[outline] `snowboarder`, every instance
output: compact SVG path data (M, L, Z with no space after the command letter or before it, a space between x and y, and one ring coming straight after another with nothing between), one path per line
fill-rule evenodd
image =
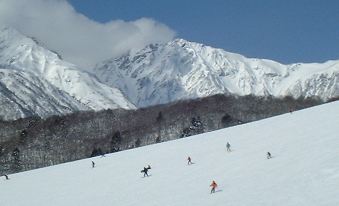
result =
M227 142L226 147L228 152L231 152L230 146L231 148L231 146L229 142Z
M140 171L142 172L140 173L144 173L144 178L146 176L150 176L148 174L148 170L152 168L151 167L149 164L148 167L144 167L144 169Z
M267 159L273 158L272 157L270 152L267 152Z
M8 174L7 176L5 173L4 177L5 175L6 180L9 180Z
M92 162L92 168L96 167L95 166L95 162L93 160Z
M210 186L211 188L211 193L210 191L211 194L216 192L215 191L215 190L218 185L217 184L214 180L213 180Z
M188 163L188 165L192 164L191 159L191 157L189 155L187 159L188 161L187 165Z

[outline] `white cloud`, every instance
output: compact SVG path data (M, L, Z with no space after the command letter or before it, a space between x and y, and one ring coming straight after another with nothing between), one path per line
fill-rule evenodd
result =
M133 21L128 22L121 20L113 20L104 24L94 21L79 13L65 0L0 0L0 26L8 26L13 27L28 36L34 36L45 44L49 48L59 52L64 58L64 59L83 67L90 68L96 63L106 59L120 55L129 50L134 48L139 49L150 43L156 43L168 41L175 37L175 32L165 25L148 18L143 18Z

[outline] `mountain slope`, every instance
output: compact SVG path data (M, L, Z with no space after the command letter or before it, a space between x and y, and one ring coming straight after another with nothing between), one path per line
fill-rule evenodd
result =
M322 64L298 64L284 65L270 60L260 59L252 59L222 50L180 39L165 44L157 45L151 45L137 52L132 52L119 58L110 59L97 65L94 72L102 82L120 89L136 105L140 107L170 102L182 99L204 97L219 93L241 95L247 95L251 94L260 96L271 95L279 97L288 95L296 97L319 97L325 100L339 96L339 61L329 61Z
M1 103L0 116L5 120L12 119L16 119L28 116L35 116L46 117L52 115L60 115L80 110L88 110L90 109L74 99L64 92L42 79L29 73L20 71L5 69L0 69L0 105Z
M74 65L63 61L57 53L47 50L34 39L26 37L13 29L7 28L0 30L0 65L3 70L7 69L8 72L19 71L26 74L26 77L31 77L36 76L35 80L48 82L49 84L62 91L60 98L68 99L72 102L77 101L81 103L76 106L68 108L70 111L87 110L89 109L98 110L110 108L123 108L127 109L136 108L123 95L119 90L101 83L92 75L81 70ZM11 92L16 95L20 89L18 86L18 90ZM44 91L46 95L52 91ZM39 95L39 91L35 91L36 95ZM37 113L33 109L30 113ZM37 105L28 105L33 108ZM58 114L57 108L54 114ZM32 80L31 84L35 84Z
M338 193L339 175L338 149L339 144L337 123L339 119L339 101L255 122L187 138L139 148L99 157L11 175L7 182L3 177L0 185L1 195L0 204L6 206L14 205L18 206L23 205L80 205L142 205L153 206L164 205L189 205L204 206L208 205L265 206L309 206L336 205L339 201ZM150 177L143 179L140 170L147 164L151 164ZM209 194L211 180L216 180L219 186L215 194ZM225 148L226 140L231 143L232 152L228 153ZM193 165L187 166L186 159L189 154L192 158ZM273 158L269 160L265 156L267 151L272 152ZM91 169L91 160L96 161L96 167Z
M142 50L130 53L119 58L111 59L97 65L92 74L84 71L72 64L64 61L60 55L45 48L35 38L29 38L10 28L0 29L0 68L7 75L0 80L2 87L0 100L5 106L0 109L3 119L9 119L37 115L44 117L54 114L62 114L82 110L96 110L122 108L127 109L132 109L171 102L179 100L210 96L216 94L245 95L250 94L260 96L272 95L276 97L283 97L288 95L296 97L318 97L325 100L339 96L339 61L329 61L322 64L301 64L283 65L274 61L258 59L250 59L240 55L227 52L200 44L177 39L166 44L156 45L150 45ZM29 93L21 91L23 83L11 88L6 86L24 77L32 88ZM40 87L44 83L43 92ZM48 99L53 99L50 105ZM39 101L34 101L35 96ZM44 109L42 105L46 105Z

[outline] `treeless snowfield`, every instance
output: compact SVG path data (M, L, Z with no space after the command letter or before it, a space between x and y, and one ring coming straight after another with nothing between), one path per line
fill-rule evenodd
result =
M143 206L206 206L210 205L255 206L335 206L339 204L339 101L251 123L164 143L152 145L99 157L68 163L46 168L10 175L10 180L0 179L0 206L92 206L96 205ZM152 167L149 177L144 178L140 170L149 163ZM216 193L210 194L209 186L214 179L219 185ZM226 152L226 145L227 140L231 145L232 152ZM188 165L186 160L190 155L194 164ZM272 153L273 159L265 159L268 151ZM91 168L91 160L95 161L97 167Z

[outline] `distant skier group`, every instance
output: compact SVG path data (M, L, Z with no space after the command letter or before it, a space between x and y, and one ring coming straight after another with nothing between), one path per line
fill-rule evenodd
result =
M231 146L229 142L226 143L226 148L227 152L231 152ZM267 159L271 159L272 157L271 153L269 152L268 151L266 157L267 155Z
M140 172L143 173L143 177L149 177L148 170L152 169L151 168L151 167L149 164L148 166L143 168ZM211 188L210 194L211 192L211 194L216 192L216 188L218 187L218 184L213 180L210 186ZM228 141L226 144L226 150L227 152L231 152L231 145ZM189 165L193 164L192 160L190 156L188 156L187 159L187 165ZM269 152L267 152L267 159L271 159L272 157L271 153ZM93 160L92 162L92 168L96 167L95 166L95 162ZM5 176L7 180L9 179L7 175L3 175ZM104 155L103 157L105 157Z
M148 177L149 176L148 171L149 169L150 171L151 167L149 164L148 166L143 168L141 171L142 172L144 177ZM211 192L211 194L216 192L216 188L218 187L218 184L213 180L210 186L211 188L210 194ZM226 148L227 152L231 152L231 146L229 142L226 143ZM188 156L187 161L187 165L189 165L193 164L192 160L190 156ZM271 153L269 152L267 152L267 159L271 159L272 157ZM93 160L92 162L92 168L96 167L95 166L95 162ZM9 178L7 174L3 175L6 179L7 180L9 180Z

